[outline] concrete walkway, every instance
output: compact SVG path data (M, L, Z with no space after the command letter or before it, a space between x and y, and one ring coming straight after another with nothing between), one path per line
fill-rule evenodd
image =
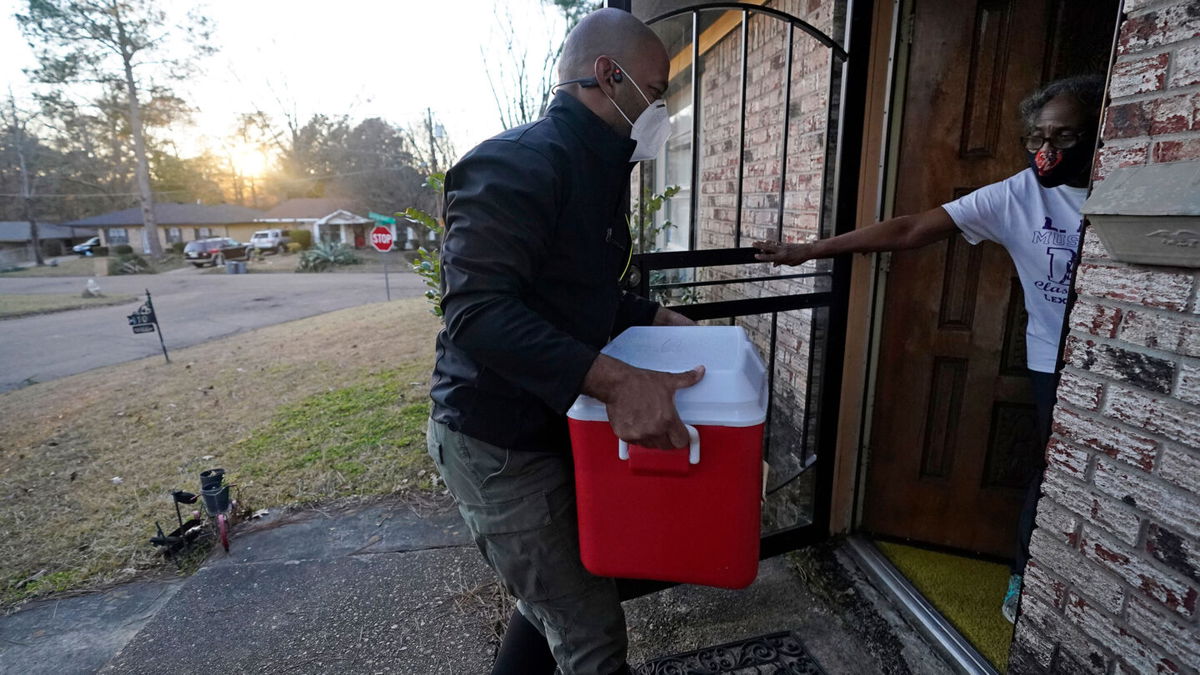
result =
M389 501L278 516L237 529L230 554L215 552L199 571L185 580L139 582L102 593L38 603L0 620L0 673L148 673L199 672L280 673L486 673L490 668L503 618L510 609L450 503ZM953 673L944 661L856 571L835 544L763 562L757 582L744 592L682 586L627 602L632 663L781 630L795 631L829 674Z

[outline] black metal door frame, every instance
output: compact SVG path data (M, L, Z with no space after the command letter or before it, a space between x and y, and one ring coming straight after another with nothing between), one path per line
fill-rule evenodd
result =
M737 174L735 248L648 253L635 256L636 288L646 298L651 291L819 276L829 277L829 291L673 306L675 311L697 320L771 314L772 329L769 367L772 399L777 320L779 312L823 308L828 311L823 360L817 364L821 381L816 461L804 470L816 470L812 523L765 535L761 542L761 557L765 559L821 541L829 536L844 349L849 299L851 261L849 255L834 258L829 272L747 277L730 280L651 283L652 271L755 264L755 249L741 246L743 162L739 160ZM791 107L792 46L797 29L809 35L831 50L830 101L837 100L836 139L827 138L824 189L819 230L824 237L852 231L856 226L859 173L866 94L872 3L867 0L846 0L845 47L806 22L774 8L735 2L703 3L676 9L646 21L650 24L690 13L692 18L692 125L691 208L689 228L689 250L695 247L699 201L700 58L699 45L700 12L712 10L741 10L742 19L739 156L744 158L746 108L747 26L751 14L771 16L788 23L778 235L782 240L788 148L788 121ZM651 582L626 586L625 595L641 594L662 586ZM631 0L608 0L607 6L631 11ZM815 371L809 367L810 392ZM834 127L831 114L827 129Z

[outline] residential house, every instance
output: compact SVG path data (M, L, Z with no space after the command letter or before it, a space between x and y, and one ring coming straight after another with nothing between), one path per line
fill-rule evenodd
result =
M0 221L0 267L6 267L14 264L36 260L32 245L31 228L28 221ZM44 255L60 255L70 252L72 246L96 235L97 231L93 228L65 226L47 223L38 223L38 236L41 243Z
M212 237L228 237L247 243L257 227L254 220L262 215L261 211L237 205L223 204L214 205L170 203L155 203L154 211L161 244L164 249L177 242L183 242ZM97 228L100 233L102 246L110 247L125 244L149 253L149 244L144 232L143 214L139 206L69 222L68 226Z
M1021 288L1006 252L996 245L971 246L957 236L918 250L811 262L796 270L755 264L747 245L757 239L796 241L844 233L886 218L930 209L1025 168L1017 103L1040 84L1071 74L1108 73L1109 97L1094 174L1096 182L1137 167L1176 164L1193 173L1200 159L1200 15L1195 0L1001 0L857 2L842 0L759 0L700 9L706 3L681 0L608 0L652 24L667 46L672 61L667 98L673 132L659 157L634 169L632 195L682 188L649 223L633 222L662 253L635 259L636 286L699 317L743 326L758 344L772 371L762 552L773 555L841 533L851 534L855 553L893 590L911 594L901 603L971 673L993 668L872 543L899 540L960 555L1002 560L1013 556L1014 525L1023 494L1020 470L1044 454L1049 460L1015 637L1005 666L1011 673L1200 671L1200 488L1200 359L1196 269L1119 263L1088 229L1079 248L1062 252L1076 270L1053 440L1038 448L1026 371ZM1002 587L989 611L998 613Z
M293 198L282 203L266 212L257 222L262 223L264 227L277 227L287 229L304 229L313 233L313 241L339 242L357 249L370 248L369 233L377 223L371 218L357 215L358 206L351 200L336 198ZM420 245L422 235L431 241L435 233L421 232L424 228L388 223L398 248L413 249Z

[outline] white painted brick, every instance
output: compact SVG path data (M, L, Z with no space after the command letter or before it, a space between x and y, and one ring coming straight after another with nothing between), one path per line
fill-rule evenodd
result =
M1146 471L1152 470L1157 449L1157 442L1150 438L1121 428L1098 416L1084 416L1066 409L1057 409L1054 420L1054 431L1067 441L1092 449Z
M1114 384L1109 387L1108 399L1104 407L1104 415L1131 426L1140 428L1148 432L1165 436L1170 439L1191 446L1200 446L1200 411L1191 406L1166 399L1150 395L1137 389Z
M1158 476L1164 480L1186 490L1194 492L1200 491L1200 450L1167 444L1163 449L1158 472Z
M1037 541L1039 545L1031 560L1027 569L1035 567L1042 573L1064 580L1081 593L1108 611L1115 613L1120 612L1125 600L1127 586L1123 580L1085 559L1079 551L1069 549L1050 540L1048 535L1040 535L1041 529L1034 531L1032 542ZM1052 584L1047 591L1048 599L1065 599Z
M1093 482L1099 491L1138 510L1152 519L1178 529L1185 535L1194 537L1200 534L1200 501L1196 500L1195 495L1175 488L1158 479L1105 458L1098 458L1093 476Z
M1193 670L1200 670L1200 630L1196 625L1184 623L1160 609L1148 601L1135 596L1130 599L1126 614L1127 622L1130 628L1149 637L1159 644L1167 655Z
M1085 525L1081 541L1081 547L1084 557L1117 575L1128 584L1181 616L1192 618L1196 614L1197 589L1173 575L1165 572L1141 558L1136 553L1103 534L1098 530Z
M1181 362L1179 369L1179 375L1174 394L1175 398L1184 402L1194 404L1200 404L1200 364L1192 362Z
M1113 654L1135 668L1137 672L1151 673L1156 672L1180 672L1177 666L1156 650L1152 644L1128 631L1109 615L1096 609L1084 598L1072 594L1068 597L1064 610L1065 617L1079 627L1096 642L1109 648Z
M1104 386L1102 382L1085 377L1082 371L1064 368L1057 391L1059 401L1080 408L1091 411L1098 410L1103 396Z
M1082 296L1105 298L1156 308L1180 311L1185 309L1193 287L1193 275L1158 271L1123 266L1086 264L1080 266L1077 281L1077 292Z
M1140 534L1141 518L1133 509L1115 499L1109 494L1100 494L1089 489L1087 485L1067 478L1060 472L1047 472L1042 488L1044 495L1082 517L1084 521L1097 525L1129 546L1136 545Z

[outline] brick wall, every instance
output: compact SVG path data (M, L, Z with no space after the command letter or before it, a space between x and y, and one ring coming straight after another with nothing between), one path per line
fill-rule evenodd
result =
M1046 452L1049 460L1010 664L1010 672L1193 673L1200 671L1200 625L1197 618L1200 583L1200 315L1196 270L1126 265L1110 259L1096 237L1087 233L1076 284L1078 300L1071 312L1053 437ZM1127 0L1110 87L1111 100L1103 122L1103 145L1097 158L1095 178L1102 181L1114 168L1159 162L1200 161L1200 1Z
M787 124L786 173L784 169L785 82L787 75L787 24L770 16L752 15L748 25L747 94L744 140L740 245L781 236L787 241L800 241L817 236L823 196L831 67L830 50L798 30L792 41L792 67ZM723 248L735 246L738 148L741 36L736 28L702 58L701 82L700 187L697 218L697 248ZM809 390L809 366L821 358L812 352L823 344L823 312L801 311L780 314L774 327L770 315L738 319L766 357L770 352L773 330L776 357L770 452L772 484L797 473L808 460L815 437L816 400ZM764 529L791 526L810 516L812 485L809 475L773 495L764 506ZM775 0L766 4L802 19L829 35L840 36L840 4L827 0ZM810 278L787 281L708 287L703 300L712 301L811 292L817 282ZM765 267L715 268L702 271L701 279L720 279L772 273Z

